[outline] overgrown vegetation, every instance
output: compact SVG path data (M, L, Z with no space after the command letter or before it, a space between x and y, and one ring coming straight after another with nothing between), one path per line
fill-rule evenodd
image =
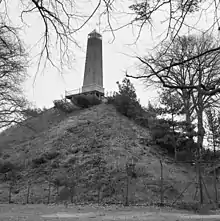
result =
M67 99L56 100L52 103L54 103L54 107L62 111L63 112L67 113L71 113L79 108L87 108L92 107L92 106L101 104L102 102L97 96L93 95L88 95L80 94L72 98L71 102L66 100Z
M47 111L47 108L44 107L43 109L39 108L30 107L28 108L27 108L23 110L23 114L25 118L33 117L37 117L41 114Z
M101 100L100 99L99 100L97 96L93 95L87 95L81 94L79 95L74 98L77 105L82 108L88 108L95 105L101 104Z
M32 165L34 168L38 167L43 164L47 163L47 162L55 159L61 154L57 151L53 151L49 152L48 151L44 153L37 157L32 159ZM56 167L56 163L54 161L53 164L50 166Z
M119 82L117 82L119 90L119 92L107 98L109 104L113 104L116 108L118 112L119 112L130 119L134 120L135 122L144 127L148 128L148 120L150 117L149 113L143 108L137 98L136 92L134 87L132 83L131 83L129 79L125 78L125 80L124 78L121 85Z
M125 78L121 84L117 82L119 88L119 92L112 96L108 98L108 103L112 104L116 107L117 111L130 119L134 120L138 124L149 129L152 135L152 138L156 144L157 144L171 156L181 161L189 161L194 159L193 155L195 151L196 146L193 140L189 135L186 130L188 129L186 121L179 120L175 120L175 117L183 115L185 113L182 107L182 103L175 92L176 91L163 90L160 94L160 102L159 107L154 107L150 102L147 108L142 107L137 99L136 91L133 85L129 79ZM170 115L172 117L166 117ZM194 133L190 133L191 136Z
M55 100L53 101L54 105L55 108L63 112L68 113L72 113L75 109L76 111L76 107L70 102L65 99L60 99L62 100Z

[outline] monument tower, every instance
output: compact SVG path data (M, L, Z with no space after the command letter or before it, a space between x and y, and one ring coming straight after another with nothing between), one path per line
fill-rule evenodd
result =
M88 34L87 47L85 66L84 75L83 85L81 89L76 90L72 91L67 91L65 96L67 99L71 99L75 96L81 94L87 95L88 94L94 95L98 97L100 99L104 96L103 79L103 71L102 50L102 36L95 30L92 31L92 32Z

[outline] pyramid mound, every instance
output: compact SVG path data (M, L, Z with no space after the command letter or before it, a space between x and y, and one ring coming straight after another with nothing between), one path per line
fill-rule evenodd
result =
M48 194L50 203L57 202L59 192L65 185L62 181L67 179L72 189L71 201L75 202L95 202L99 201L103 202L116 203L124 202L127 191L128 193L128 200L132 203L151 203L160 201L160 179L161 169L160 160L163 159L164 193L164 200L171 203L181 192L185 187L187 181L192 181L195 174L188 172L186 168L172 164L170 159L161 152L159 147L153 144L149 130L140 126L117 112L113 105L106 104L102 104L90 108L76 111L70 114L64 114L57 112L52 109L48 111L43 115L28 121L29 125L37 132L19 127L10 130L1 135L0 147L9 161L21 167L18 177L12 188L12 201L16 203L24 203L27 199L27 193L29 190L29 202L36 203L48 202ZM8 184L4 181L3 176L0 176L1 181L0 188L0 202L7 202L8 196ZM127 189L127 175L126 164L133 161L135 167L129 179L129 192ZM180 198L187 201L191 200L194 187L190 188ZM53 180L59 180L59 185Z

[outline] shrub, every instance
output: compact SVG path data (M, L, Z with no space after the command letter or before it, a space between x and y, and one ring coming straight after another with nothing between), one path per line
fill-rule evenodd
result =
M78 148L69 149L69 153L74 154L76 154L81 151L81 148L78 147Z
M166 134L170 131L170 127L168 123L165 120L161 119L155 119L154 123L150 126L150 130L151 130L152 137L154 140L158 140L164 137L165 137Z
M6 160L1 160L0 163L0 173L4 173L2 174L15 170L15 165L10 162Z
M79 95L76 99L77 105L83 108L88 108L90 105L90 103L88 99L87 100L85 95Z
M59 162L55 161L53 163L52 161L51 167L55 169L60 167Z
M40 115L43 111L44 111L46 110L42 110L39 108L27 108L27 109L23 111L23 115L24 113L25 117L29 118L27 117L36 117Z
M102 103L102 102L97 96L93 95L87 95L86 97L89 101L91 106L96 105L98 105Z
M67 159L66 160L66 164L68 165L72 165L76 163L77 159L74 155L69 155Z
M194 160L194 157L192 153L187 150L181 150L183 151L178 151L177 154L177 161L181 161L182 162L186 161L190 161Z
M121 95L117 95L115 98L114 104L117 110L118 111L122 114L129 118L134 119L137 117L138 111L140 107L139 103L136 101L131 100L131 99L128 95L124 95L125 94Z
M153 140L155 140L156 144L158 144L162 149L167 151L169 155L173 157L175 152L175 147L177 151L177 160L182 161L186 161L193 160L194 158L193 152L195 149L195 144L193 140L191 140L181 133L177 133L177 132L173 133L170 126L170 122L166 120L162 119L155 119L153 123L150 124L150 129L152 136Z
M1 157L4 159L7 159L11 156L9 154L5 154Z
M60 153L56 151L51 151L53 152L47 152L43 154L43 157L47 160L51 160L57 158L60 154Z
M139 124L144 125L148 125L147 120L144 116L146 112L145 112L137 99L137 97L135 89L133 85L130 81L130 80L126 78L122 81L122 85L118 82L117 82L119 90L118 94L117 92L113 94L115 95L107 97L107 103L109 104L113 104L116 108L118 112L129 118L134 120Z
M84 108L89 108L91 106L97 105L101 104L101 100L99 100L99 98L97 96L93 95L87 95L81 94L83 95L78 95L75 99L78 106Z
M32 158L32 163L34 167L41 165L47 162L47 160L46 160L44 155L41 156L37 158L33 159Z
M60 176L62 175L58 176L55 176L52 181L54 185L58 187L63 186L65 186L67 181L66 182L67 178L64 176Z
M73 112L76 108L75 107L72 103L67 101L64 99L60 100L55 100L53 101L55 109L56 107L57 109L63 111L61 112L69 113Z
M115 100L116 94L115 95L106 97L107 99L107 104L114 104Z
M150 125L150 129L153 141L154 139L157 145L158 144L162 149L167 151L167 152L173 156L174 156L175 144L175 138L172 132L171 132L169 123L165 120L161 119L155 119L155 121Z
M147 118L143 116L137 116L137 118L135 120L136 123L141 126L144 127L148 128L149 126L149 122L148 118Z

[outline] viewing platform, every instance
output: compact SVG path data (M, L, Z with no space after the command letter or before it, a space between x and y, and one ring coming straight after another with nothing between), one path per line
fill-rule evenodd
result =
M84 86L80 88L74 90L66 91L65 92L65 97L66 99L70 99L75 96L83 94L86 95L90 94L97 95L97 97L105 96L104 95L104 88L100 86L95 84L91 84L91 85Z

